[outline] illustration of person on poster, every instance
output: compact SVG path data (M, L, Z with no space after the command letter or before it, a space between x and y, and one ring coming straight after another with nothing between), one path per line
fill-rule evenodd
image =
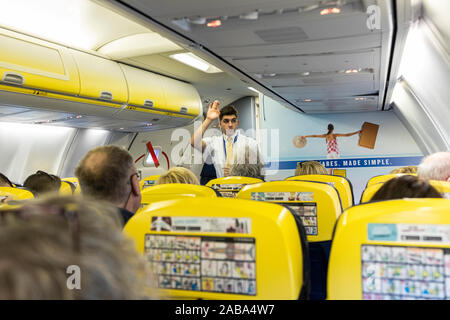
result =
M332 124L328 124L328 131L326 134L312 135L301 136L300 139L313 138L324 138L326 139L327 151L327 159L336 159L340 158L340 152L338 147L337 138L338 137L347 137L352 136L356 134L360 134L361 130L356 131L351 133L341 134L343 133L334 133L334 125Z

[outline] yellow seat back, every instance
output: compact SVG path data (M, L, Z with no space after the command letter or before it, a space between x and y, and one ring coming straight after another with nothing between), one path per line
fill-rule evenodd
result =
M437 191L441 193L442 197L445 198L450 199L450 182L434 180L429 180L430 185L434 187ZM382 187L384 183L380 183L372 185L371 185L366 188L363 192L360 203L364 203L369 202L378 190Z
M354 201L353 192L352 186L350 182L347 178L341 176L331 175L327 175L316 174L312 175L306 175L294 176L286 178L285 180L290 181L294 180L311 181L322 182L327 183L335 187L339 194L342 204L343 210L353 205L354 205Z
M237 195L237 199L246 199L270 202L285 205L301 218L306 231L308 241L313 242L327 241L331 240L334 226L337 219L342 211L341 203L336 189L325 183L305 181L271 181L252 185L248 185L241 189Z
M443 198L450 199L450 182L447 181L431 180L428 182L439 192L440 192Z
M387 174L383 175L375 176L368 180L366 188L367 187L375 184L382 183L383 183L393 178L398 177L405 175L411 175L415 176L418 174L406 173L400 173L398 174Z
M24 189L8 187L0 187L0 202L2 202L8 198L8 199L13 200L23 200L35 198L32 192L28 190Z
M73 195L74 193L75 187L72 183L67 181L61 180L61 184L60 188L59 193L63 195Z
M81 192L80 184L79 183L78 178L74 177L67 177L69 178L64 178L60 180L65 181L71 183L72 183L73 186L75 186L75 191L74 189L73 194L80 194Z
M366 187L366 188L363 192L361 198L360 203L364 203L369 202L377 191L382 187L384 183L378 183Z
M155 186L154 185L155 183L160 176L161 175L152 175L154 176L149 176L142 179L139 184L140 186L141 191L149 187Z
M156 185L150 188L146 188L141 192L142 196L142 205L144 205L158 201L174 199L182 197L200 197L217 198L217 192L211 188L204 186L188 184L174 183L172 184L166 184Z
M244 186L248 184L260 183L264 181L263 180L256 178L236 176L228 176L230 177L225 177L213 179L209 181L209 182L205 185L211 187L216 190L224 197L235 198L240 189Z
M299 227L299 220L282 206L266 203L256 203L252 201L221 198L202 198L198 197L171 200L152 203L139 214L132 217L124 228L124 233L134 239L139 252L143 253L153 270L157 273L158 285L161 296L176 299L297 299L305 296L308 290L308 265L307 255L302 254L306 251L306 238Z
M450 299L450 284L445 275L449 275L450 247L450 199L404 199L375 202L351 207L344 212L338 221L332 244L327 283L328 299L425 299L429 298L440 299Z

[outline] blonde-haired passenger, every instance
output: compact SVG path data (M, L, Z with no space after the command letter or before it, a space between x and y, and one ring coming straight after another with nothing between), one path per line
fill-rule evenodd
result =
M320 162L314 161L307 161L305 162L299 162L297 165L295 172L295 176L303 175L318 174L322 174L327 175L328 173L326 169Z
M170 169L165 173L161 175L160 176L155 183L155 185L163 184L176 183L178 183L200 185L200 183L197 177L188 169L181 167L175 167Z
M70 197L54 196L31 200L20 207L1 208L0 217L0 300L33 299L71 300L76 299L100 300L109 299L140 299L151 298L154 294L148 285L155 278L150 273L142 256L137 252L133 241L122 233L121 218L118 209L108 202Z
M405 166L407 167L403 167L395 169L391 171L391 174L398 174L402 173L409 174L417 174L417 171L418 167L416 166Z

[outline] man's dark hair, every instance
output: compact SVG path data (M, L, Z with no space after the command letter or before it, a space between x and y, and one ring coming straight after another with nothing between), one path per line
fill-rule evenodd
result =
M61 180L58 176L46 173L46 172L40 170L26 178L23 184L24 187L31 190L35 196L40 196L45 193L52 192L58 192L61 186Z
M11 187L13 187L13 184L11 182L4 174L0 173L0 186Z
M238 117L238 112L236 108L232 105L227 105L229 106L226 106L220 110L219 119L220 122L224 116L232 115L236 115L234 116Z
M432 186L426 181L419 179L417 176L407 175L402 176L391 179L384 183L382 187L375 193L371 200L371 201L386 200L398 199L407 198L442 198L441 194Z
M131 184L131 176L134 172L134 163L131 154L123 148L112 145L95 148L89 151L79 163L75 170L75 174L79 181L81 190L83 194L91 197L97 199L105 200L115 204L119 204L127 200L130 192Z

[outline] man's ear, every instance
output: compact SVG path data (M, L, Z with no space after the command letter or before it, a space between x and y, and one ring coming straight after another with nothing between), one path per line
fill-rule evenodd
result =
M447 180L447 182L450 182L450 177L448 177Z
M140 194L140 190L139 181L137 175L133 175L131 181L132 191L135 196L138 196Z

